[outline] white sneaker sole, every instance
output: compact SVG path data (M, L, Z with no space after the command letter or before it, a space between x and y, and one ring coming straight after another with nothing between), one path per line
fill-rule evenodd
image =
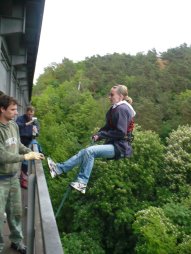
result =
M70 183L70 186L76 190L82 193L83 194L87 193L86 192L86 189L82 189L75 185L72 185L72 183Z
M52 178L54 178L58 175L54 169L54 166L52 165L53 163L52 164L52 159L48 157L47 156L47 160L49 168L50 173Z

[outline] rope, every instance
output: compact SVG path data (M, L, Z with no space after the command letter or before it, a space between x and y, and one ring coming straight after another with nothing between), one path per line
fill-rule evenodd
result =
M61 210L67 197L68 197L71 190L71 186L69 185L67 188L67 189L63 196L62 200L58 209L56 213L55 218L57 218L58 217Z
M56 213L55 218L57 218L58 217L61 210L65 202L65 201L69 195L69 194L71 191L72 188L69 184L67 188L67 189L63 196L62 200L59 207L58 208L57 212ZM94 145L94 143L95 143L93 138L91 138L90 146Z

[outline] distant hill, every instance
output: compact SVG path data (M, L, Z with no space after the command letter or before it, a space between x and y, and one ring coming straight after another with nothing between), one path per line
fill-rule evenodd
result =
M135 109L137 113L136 122L140 124L144 130L150 129L159 133L164 138L172 129L176 129L181 124L191 123L191 119L188 112L191 112L190 94L191 86L191 48L184 44L179 47L170 49L158 55L154 49L145 54L139 53L134 56L115 53L110 55L100 56L99 55L88 58L81 62L75 63L68 59L63 59L62 63L54 64L45 68L44 72L38 79L33 91L33 96L42 94L47 87L57 87L65 82L75 84L77 89L79 82L81 91L89 90L95 99L102 98L106 96L111 86L120 83L127 85L129 90L129 94L133 99Z

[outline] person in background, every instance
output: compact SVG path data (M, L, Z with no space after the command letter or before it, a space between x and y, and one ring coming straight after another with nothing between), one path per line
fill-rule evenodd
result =
M44 155L40 153L33 152L28 148L21 144L20 139L19 130L17 125L13 119L18 114L17 109L18 102L12 97L5 95L1 95L0 98L0 254L3 249L4 245L3 236L3 226L5 214L6 214L7 218L8 225L10 230L10 234L11 248L12 248L22 254L26 254L26 247L23 243L22 222L22 211L21 194L21 190L18 177L17 175L20 169L20 163L24 160L37 160L44 159Z
M16 123L17 123L19 127L19 131L20 135L21 143L27 147L29 147L33 139L37 136L38 136L39 130L39 126L37 120L38 119L34 117L35 110L33 106L29 106L26 108L26 112L25 114L20 116L16 119ZM23 161L21 166L20 183L21 187L26 189L28 185L28 163L27 161Z
M50 171L52 177L66 173L73 168L79 164L80 170L75 181L70 183L70 186L84 194L85 194L87 185L94 163L94 159L97 158L118 159L126 157L130 157L132 153L131 140L130 135L133 130L134 124L134 120L135 112L131 104L127 102L131 98L128 95L128 90L126 86L118 84L118 85L112 87L109 94L109 99L112 105L106 115L106 122L105 126L98 131L92 138L96 142L104 139L105 143L101 145L93 145L87 148L83 149L77 154L72 157L66 161L61 163L56 163L49 157L47 158L48 164Z

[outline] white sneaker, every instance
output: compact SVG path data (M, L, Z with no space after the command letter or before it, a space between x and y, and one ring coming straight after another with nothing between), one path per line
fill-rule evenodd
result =
M60 174L56 164L50 157L47 157L47 160L50 171L51 177L54 178Z
M84 194L85 194L87 185L76 181L77 182L72 182L71 181L70 186Z

